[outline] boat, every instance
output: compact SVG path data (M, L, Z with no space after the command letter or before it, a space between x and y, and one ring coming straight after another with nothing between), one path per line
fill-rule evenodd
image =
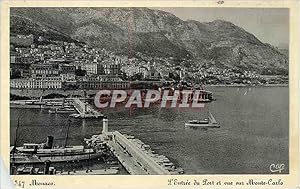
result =
M69 117L76 118L80 118L80 114L73 114L69 115Z
M10 108L17 108L32 109L40 109L43 105L37 102L23 100L19 100L17 101L10 101Z
M44 167L42 170L41 167L28 166L24 165L21 167L15 168L16 170L15 169L17 175L52 175L56 174L57 171L55 167L50 167L50 162L46 162L44 163Z
M12 164L23 164L42 163L47 161L56 162L63 162L76 161L93 159L102 157L103 153L101 150L96 150L92 148L86 148L82 145L74 146L67 146L68 136L69 132L70 122L69 123L66 134L64 146L54 148L53 146L54 136L48 136L46 142L38 144L34 143L25 143L20 147L16 147L16 143L17 139L15 139L15 143L11 150L11 160L10 158ZM16 134L19 127L19 119L18 122L18 126L16 132Z
M201 128L220 128L220 125L209 111L209 117L202 120L191 120L186 123L185 124L186 127Z
M65 101L67 100L63 99L59 101L52 101L50 100L48 101L44 104L43 104L42 108L44 109L59 108L73 108L73 106L71 102L69 101Z
M56 113L75 113L76 112L74 108L72 107L61 107L63 108L58 108L56 109Z
M85 147L81 145L77 146L71 146L55 148L43 148L41 144L33 144L27 143L20 147L16 147L16 151L14 157L11 158L12 161L14 161L14 164L41 163L46 162L44 161L59 162L78 161L98 158L102 156L102 152L96 152L94 149L90 148L86 149Z
M57 109L56 108L52 108L47 111L51 114L52 114L56 113Z
M68 116L74 118L91 119L99 119L104 117L104 115L100 113L96 114L89 113L86 113L82 114L72 114Z
M35 168L31 166L32 167L27 167L23 166L25 167L17 168L17 175L27 175L38 174L39 170L39 168Z
M57 173L57 174L66 175L113 175L118 174L119 171L118 168L117 168L109 167L111 168L96 170L85 170L73 171Z
M50 109L54 107L57 108L63 108L63 107L67 108L71 108L74 106L70 105L64 105L64 106L60 104L44 104L46 105L42 105L41 108L44 109Z
M76 111L74 107L73 106L66 104L68 105L65 105L65 101L64 100L62 104L61 105L63 106L60 106L60 105L55 107L55 105L58 105L56 104L52 104L52 107L48 110L50 114L51 113L70 113L68 114L76 113ZM44 109L47 109L46 105L45 107L44 105Z

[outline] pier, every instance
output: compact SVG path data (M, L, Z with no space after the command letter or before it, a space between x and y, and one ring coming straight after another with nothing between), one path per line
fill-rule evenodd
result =
M141 140L137 139L133 136L129 136L121 133L117 131L109 132L108 129L108 119L90 105L84 101L87 99L71 98L66 99L57 99L30 100L14 102L16 105L21 106L29 107L33 106L38 105L38 106L55 105L63 106L64 102L68 102L72 106L73 106L78 113L76 114L71 114L76 118L103 118L103 124L102 133L98 135L94 135L91 139L86 139L87 143L92 145L95 149L99 148L103 149L104 148L108 149L118 160L126 170L129 174L136 175L159 175L182 174L183 172L182 168L177 168L166 156L162 155L156 154L151 150L149 145L144 144Z
M54 99L50 99L30 100L21 100L11 101L10 103L10 107L13 108L17 108L38 109L50 109L55 107L56 108L61 108L67 106L74 108L77 112L76 114L69 115L72 117L85 119L86 118L102 118L103 114L102 113L97 111L94 107L86 102L87 98L56 98Z
M107 145L129 173L135 175L142 175L146 174L155 175L166 175L171 173L165 169L156 162L155 162L153 158L143 151L132 142L119 132L117 131L111 133L112 140L107 142Z
M136 175L162 175L179 174L183 173L183 170L175 167L173 163L165 156L156 154L150 149L150 146L145 144L138 139L136 139L132 136L124 135L117 131L108 132L108 122L107 118L103 118L103 127L102 134L98 135L94 135L91 139L87 140L92 143L99 143L100 140L101 144L104 143L119 161L127 171L129 174Z
M74 115L74 117L85 118L99 118L103 117L103 114L94 109L91 105L85 102L80 99L76 98L75 98L71 100L74 107L78 113L79 114Z

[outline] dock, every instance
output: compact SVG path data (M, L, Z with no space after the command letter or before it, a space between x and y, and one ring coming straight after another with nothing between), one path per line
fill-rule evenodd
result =
M10 103L10 107L12 108L16 108L37 109L42 109L61 108L67 106L71 107L75 109L77 113L73 114L70 115L70 117L86 119L87 118L102 118L103 114L99 112L91 105L86 102L87 98L57 98L55 99L50 99L30 100L21 100L11 101Z
M170 174L170 172L165 169L157 163L154 161L155 160L135 145L123 135L117 131L114 132L110 133L113 138L113 140L107 142L107 145L113 153L118 159L119 161L130 174L137 175L148 175L146 174L155 175L163 175Z
M102 118L103 116L103 114L94 109L91 105L86 102L82 101L81 99L75 98L71 100L74 107L78 113L79 114L74 114L70 117L81 118Z
M108 121L105 117L103 120L103 127L102 134L98 135L95 135L90 139L85 140L89 143L96 144L98 143L105 144L127 171L129 174L136 175L161 175L180 174L184 173L182 169L176 167L166 156L162 155L155 154L150 148L150 146L145 144L138 139L136 139L132 136L124 135L117 131L108 132Z

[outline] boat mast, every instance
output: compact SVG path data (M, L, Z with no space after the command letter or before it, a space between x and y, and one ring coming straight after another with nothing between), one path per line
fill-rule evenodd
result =
M89 155L88 163L88 167L87 171L90 171L91 173L90 165L91 167L90 162L91 164L90 160L91 162L90 151L88 155Z
M12 150L12 174L15 174L13 172L15 165L15 154L17 142L18 132L20 123L19 125L19 119L18 117L18 122L16 130L15 138L14 142L14 146Z
M68 137L69 133L69 129L71 121L72 120L69 120L69 124L68 124L66 136L65 141L64 147L66 148L67 144Z

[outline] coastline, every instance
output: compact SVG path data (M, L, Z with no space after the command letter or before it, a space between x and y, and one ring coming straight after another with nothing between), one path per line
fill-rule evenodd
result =
M35 98L40 98L41 96L45 96L53 94L57 94L65 96L79 96L84 97L82 96L94 94L99 91L95 89L93 90L79 90L81 89L75 90L53 89L18 89L10 88L10 94L12 95L24 97ZM246 87L250 88L251 87L289 87L289 84L276 84L256 85L236 84L235 85L217 84L211 84L209 85L202 85L205 87Z
M254 85L238 84L233 85L219 84L208 84L210 85L205 85L203 86L210 87L289 87L289 84L272 84L258 85Z

